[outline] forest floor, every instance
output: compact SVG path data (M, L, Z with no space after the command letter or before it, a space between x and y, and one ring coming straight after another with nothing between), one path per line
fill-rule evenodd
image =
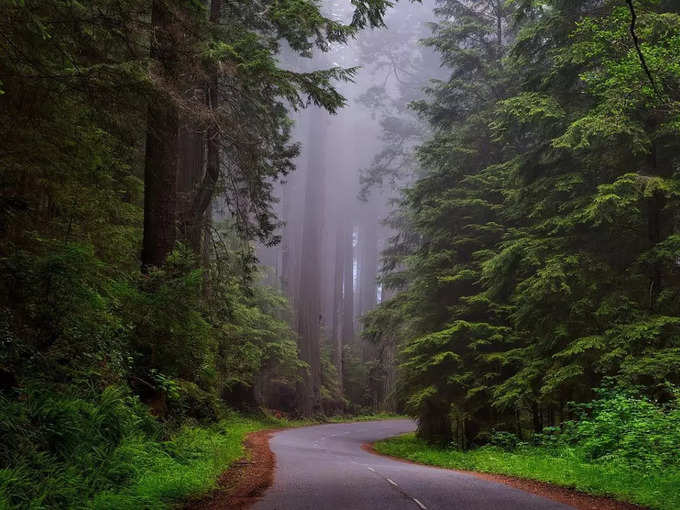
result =
M509 452L496 448L482 448L466 452L433 447L411 434L376 442L367 447L375 453L405 461L451 469L507 485L570 505L580 510L627 510L649 508L663 510L677 510L680 506L680 497L676 476L672 473L642 473L629 467L586 463L572 455L556 455L537 448L528 448L521 451Z

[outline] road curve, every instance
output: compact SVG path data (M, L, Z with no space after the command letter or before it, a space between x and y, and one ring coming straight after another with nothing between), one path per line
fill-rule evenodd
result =
M572 507L533 495L507 486L453 471L401 462L366 452L360 445L414 430L415 424L409 420L389 420L385 421L322 425L289 430L277 433L269 443L277 459L274 483L253 508L257 510L432 510L439 509L472 510L566 510Z

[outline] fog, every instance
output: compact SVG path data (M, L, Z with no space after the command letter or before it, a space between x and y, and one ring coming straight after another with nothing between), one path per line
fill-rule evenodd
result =
M433 0L421 3L399 2L385 17L386 28L362 31L347 45L337 45L308 59L288 59L283 50L282 61L297 71L334 67L358 68L353 81L337 84L348 104L333 115L313 105L294 114L294 138L302 147L293 172L277 185L277 214L282 223L278 233L282 241L274 246L258 246L257 253L260 262L267 267L265 280L268 285L280 288L290 301L301 356L313 369L298 391L313 387L315 403L319 401L320 382L319 355L325 350L336 369L341 390L343 383L343 358L351 357L358 365L371 363L380 367L384 374L372 405L390 408L394 382L394 345L378 346L361 336L362 317L393 292L380 284L381 253L393 233L385 222L401 190L419 170L412 150L426 135L426 128L407 105L422 98L428 81L441 75L440 64L435 53L419 42L431 33L427 23L433 20ZM326 7L335 19L347 20L352 10L348 2L327 2ZM345 395L353 390L345 387Z

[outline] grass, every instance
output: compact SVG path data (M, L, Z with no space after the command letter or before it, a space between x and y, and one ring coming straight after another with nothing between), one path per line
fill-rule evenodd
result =
M90 507L99 510L165 509L172 504L201 496L214 488L219 475L244 455L244 439L251 432L268 428L286 428L320 424L316 421L283 419L272 417L261 419L246 418L235 415L211 427L185 427L170 441L154 445L137 444L133 442L122 447L134 460L136 475L133 482L122 490L101 493L96 496ZM400 416L388 414L376 414L355 417L331 419L331 421L366 421L396 418Z
M330 417L326 420L329 423L362 422L397 419L406 419L406 416L390 413L377 413L373 414L369 414L354 416L336 416Z
M243 439L250 433L273 425L268 422L234 416L210 427L185 427L170 441L157 444L135 444L134 441L123 445L121 455L130 458L134 463L135 476L132 477L132 483L120 490L103 492L96 495L89 507L95 509L119 510L143 508L148 509L163 509L172 504L199 496L214 488L219 475L235 461L244 455Z
M233 414L211 426L186 425L173 434L169 441L160 441L149 435L141 433L124 436L116 446L97 443L90 447L96 455L82 459L59 459L41 454L41 465L33 466L28 462L3 469L0 465L0 510L30 509L35 510L58 508L122 510L127 509L167 509L176 504L201 496L215 487L219 475L244 454L244 439L250 433L258 430L306 424L271 418L251 418Z
M378 452L425 464L447 468L507 475L537 480L575 489L591 494L612 496L618 499L660 510L680 510L680 473L677 469L642 472L627 465L603 462L598 464L585 462L577 448L562 448L555 450L532 447L526 447L511 453L495 447L485 447L467 452L433 447L410 434L377 442L374 446Z

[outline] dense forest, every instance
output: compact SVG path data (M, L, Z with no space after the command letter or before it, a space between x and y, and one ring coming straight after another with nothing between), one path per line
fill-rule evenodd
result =
M208 429L222 433L236 414L314 420L387 411L415 417L420 438L431 444L466 450L498 442L517 444L561 435L591 445L591 459L617 455L627 430L638 430L623 455L647 469L679 468L680 418L680 6L676 0L351 0L0 0L0 508L162 508L116 495L140 476L137 462L150 472L167 458L190 458Z
M395 218L397 233L387 253L385 283L401 291L369 316L369 334L390 342L394 337L401 347L401 397L408 411L419 417L422 435L430 440L455 441L462 447L481 443L494 429L525 435L573 418L568 402L588 402L597 397L596 388L610 387L638 392L658 402L673 402L677 397L680 348L678 274L678 147L680 10L676 2L485 2L441 1L435 11L439 18L425 44L437 50L450 76L430 84L426 98L412 106L428 123L433 134L416 149L421 172L404 190Z

